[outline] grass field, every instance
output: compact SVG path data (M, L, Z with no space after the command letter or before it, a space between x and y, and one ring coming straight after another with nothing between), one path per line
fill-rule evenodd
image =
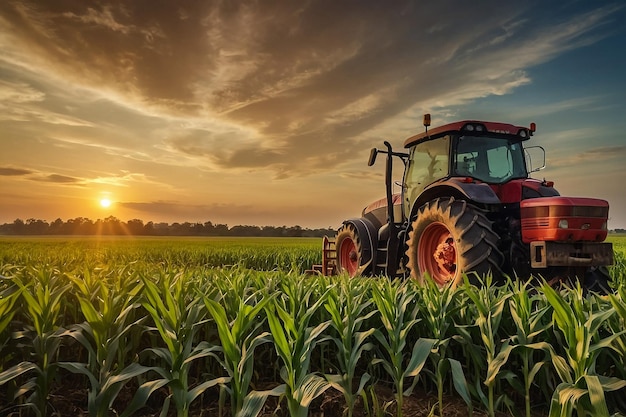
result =
M626 236L611 235L617 262L611 269L617 292L608 296L586 295L579 289L560 289L518 282L451 289L418 286L414 281L362 278L306 276L301 272L320 261L320 239L188 238L144 238L0 237L0 303L0 415L21 416L83 415L98 416L174 415L179 416L292 416L475 415L609 415L626 410L626 269L625 264Z

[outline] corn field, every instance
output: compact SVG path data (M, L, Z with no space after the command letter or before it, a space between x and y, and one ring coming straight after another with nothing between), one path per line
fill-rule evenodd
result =
M463 415L560 416L611 416L626 412L626 250L616 244L616 265L610 268L614 293L604 296L584 292L579 286L552 288L540 280L495 282L484 276L484 285L443 288L384 278L327 277L304 274L304 270L322 258L318 239L111 239L81 238L15 239L1 238L0 243L0 416L56 416L60 415L127 416L394 416L408 415L406 399L422 395L432 399L426 415L447 416L451 400L463 406ZM339 414L323 410L326 399L337 398L341 405ZM381 400L382 389L394 394Z

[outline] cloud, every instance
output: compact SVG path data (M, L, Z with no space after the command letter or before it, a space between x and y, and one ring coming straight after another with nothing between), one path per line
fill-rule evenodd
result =
M39 102L43 101L45 97L45 93L42 92L23 82L12 82L0 80L0 101L8 101L14 103L12 104L18 103Z
M57 112L46 109L43 105L47 95L42 91L24 82L12 82L0 80L0 121L29 122L41 122L56 125L63 125L76 127L85 126L92 126L89 122Z
M256 215L271 213L266 209L261 209L251 204L246 205L230 204L190 204L180 201L157 200L150 202L121 202L117 203L119 206L141 213L142 215L156 217L165 215L170 216L174 215L189 219L197 218L206 219L240 218L248 216L252 213Z
M569 168L575 166L594 164L602 164L606 168L612 167L614 165L610 162L615 159L623 160L626 156L626 145L620 145L616 146L606 146L586 149L584 152L580 152L570 156L554 158L549 165L559 168ZM620 173L622 170L620 167Z
M26 169L7 167L0 167L0 176L23 176L28 175L33 173L33 171Z
M58 174L51 174L40 177L36 177L32 180L38 181L56 183L61 184L65 184L82 185L83 181L82 179Z

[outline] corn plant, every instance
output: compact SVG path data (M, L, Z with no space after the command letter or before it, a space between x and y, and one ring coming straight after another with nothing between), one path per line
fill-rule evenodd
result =
M608 323L608 327L613 334L617 334L621 335L614 340L614 348L617 355L615 362L616 369L621 375L623 379L626 379L626 365L624 362L624 358L626 358L626 335L623 331L626 327L626 287L624 286L618 288L614 294L609 294L609 299L612 306L616 313Z
M502 367L506 362L510 348L508 341L501 345L498 332L506 303L511 293L499 292L497 286L492 285L491 276L486 276L484 282L478 287L470 284L466 276L463 288L464 292L471 301L476 310L475 325L480 330L480 338L484 349L487 374L484 383L487 388L487 398L477 386L478 394L486 407L490 417L494 417L499 402L505 398L501 397L496 401L495 394L496 384L502 376L500 372Z
M354 389L353 384L358 368L358 363L363 353L370 350L375 346L368 340L376 328L361 329L377 312L372 306L372 301L368 299L367 282L350 278L346 276L339 276L336 287L329 294L324 306L331 318L331 324L337 335L330 338L337 348L337 367L340 373L336 375L326 375L327 379L333 387L342 393L346 402L348 417L352 417L357 396L361 395L366 384L371 377L367 372L361 374L356 391Z
M509 281L508 287L511 291L511 296L508 301L510 311L512 319L515 324L515 334L509 338L509 342L504 345L495 360L507 363L510 354L515 353L521 359L521 370L523 385L519 389L524 396L525 412L526 417L531 417L531 404L530 391L535 378L538 373L549 361L550 356L554 357L554 351L551 345L543 339L551 324L544 316L550 311L550 306L542 303L543 298L540 294L531 295L528 290L529 282L515 281ZM538 351L544 352L544 359L536 362L533 354Z
M24 374L35 374L22 385L15 395L20 396L30 392L24 406L29 407L38 416L47 417L48 396L57 368L56 360L61 341L60 335L65 331L58 325L62 304L62 297L71 285L60 282L64 277L56 268L26 268L22 276L16 277L14 282L21 289L20 293L26 308L26 314L24 318L29 321L25 325L25 329L14 333L14 337L19 340L23 347L27 349L30 358L0 373L0 386L15 379Z
M549 417L571 416L575 410L578 417L587 416L602 417L609 416L604 394L605 391L612 391L626 387L626 381L613 377L597 375L595 371L597 357L603 349L613 348L613 342L623 334L623 331L597 341L598 330L616 311L611 309L593 311L583 296L583 291L579 285L566 293L570 295L566 299L545 283L541 289L553 309L553 320L560 333L565 351L565 358L553 358L553 363L562 381L556 388L551 400Z
M130 279L125 286L111 285L104 280L84 280L80 277L72 277L76 290L76 296L85 319L83 323L77 324L65 334L77 340L88 352L88 359L87 363L75 362L63 362L58 365L71 372L85 375L90 380L90 388L88 392L88 413L94 417L103 417L108 416L113 403L124 384L129 380L146 372L149 369L134 362L125 367L123 359L126 350L125 343L129 332L138 328L145 317L141 317L133 322L128 323L139 305L136 301L143 285L140 281ZM117 276L126 277L125 268ZM88 273L84 276L94 276Z
M372 296L384 329L376 329L374 335L384 356L373 361L374 364L382 364L383 368L392 379L394 385L397 410L397 416L402 417L403 396L411 394L420 373L436 343L435 339L419 338L414 345L410 357L406 351L408 336L412 329L420 320L416 318L419 307L415 300L416 293L413 281L402 282L386 280L379 280L372 287ZM413 376L413 383L408 389L404 388L405 379Z
M310 403L330 387L326 380L318 374L310 373L310 366L311 356L317 344L325 339L320 337L329 325L329 321L322 322L315 325L310 325L312 317L325 302L328 295L328 290L314 299L314 292L316 288L316 282L313 277L303 280L292 274L285 277L281 284L282 292L281 296L275 298L265 308L270 329L276 351L283 364L280 374L284 383L270 392L265 393L269 395L285 395L289 412L291 417L307 417Z
M5 289L5 282L10 281L7 277L0 276L2 284L0 287L0 352L6 341L4 339L3 334L11 322L16 311L14 307L16 302L19 298L22 290L19 286L13 283L9 284ZM2 371L4 364L0 361L0 371Z
M231 399L232 416L246 415L244 416L255 417L260 411L268 394L255 393L249 394L254 368L254 353L256 348L271 341L270 334L262 331L265 318L260 314L273 297L269 295L263 290L255 290L249 293L249 288L245 284L248 274L234 274L235 279L224 280L233 284L217 301L201 294L203 300L206 307L216 324L222 348L223 358L216 357L227 372L230 379L227 390Z
M434 365L434 377L437 390L437 403L439 411L439 416L443 416L444 403L443 402L444 380L449 369L452 373L452 379L456 390L468 406L469 415L472 415L472 401L461 364L458 360L448 357L448 348L452 337L450 333L454 326L454 317L459 308L457 299L459 291L450 285L440 288L434 281L427 279L418 291L420 304L419 309L425 329L430 337L437 341L430 357Z
M190 277L181 273L175 274L171 271L162 271L157 284L144 275L140 276L144 287L142 305L152 318L156 327L149 330L156 330L166 347L156 347L148 348L143 352L149 352L165 364L161 367L151 367L147 370L156 372L161 378L146 382L140 386L133 399L122 415L124 417L132 415L137 409L144 406L147 399L155 390L165 386L169 388L170 395L165 400L163 412L167 414L170 398L174 401L178 417L188 417L191 403L208 388L228 382L228 378L213 378L190 388L189 383L189 371L193 361L207 356L219 350L219 346L210 345L206 340L194 345L197 328L205 322L204 315L205 311L201 308L200 299L192 286L185 283Z

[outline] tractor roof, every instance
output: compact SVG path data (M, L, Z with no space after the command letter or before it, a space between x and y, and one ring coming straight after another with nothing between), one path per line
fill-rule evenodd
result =
M408 148L422 142L440 137L450 133L464 132L473 135L484 135L489 133L493 134L518 136L522 140L528 140L534 131L534 126L531 128L513 125L505 123L470 120L465 120L443 125L413 136L405 140L404 147Z

